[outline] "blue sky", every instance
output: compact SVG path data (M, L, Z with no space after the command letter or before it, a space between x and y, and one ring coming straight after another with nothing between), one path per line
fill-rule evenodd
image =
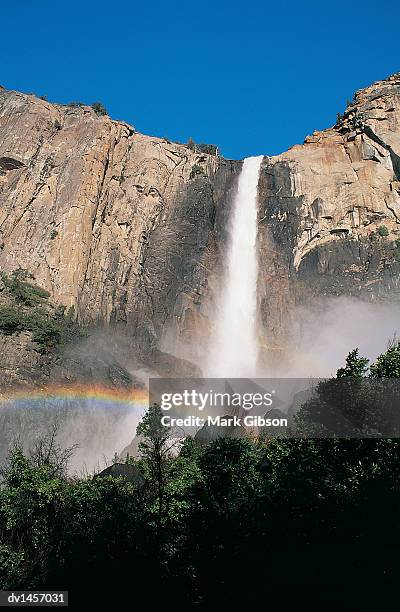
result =
M88 103L99 100L104 103L113 118L126 120L142 132L184 142L191 136L195 141L218 144L225 157L240 158L250 155L278 153L297 143L314 130L330 126L355 90L400 70L399 33L400 3L390 0L356 2L283 0L265 1L182 1L88 0L61 2L57 0L20 0L3 4L1 10L1 84L6 87L47 96L49 100L64 103L75 99Z

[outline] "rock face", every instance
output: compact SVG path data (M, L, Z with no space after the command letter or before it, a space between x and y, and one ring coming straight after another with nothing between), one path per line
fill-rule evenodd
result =
M116 327L128 337L138 355L154 354L169 329L173 338L191 339L209 329L210 302L218 277L231 198L242 163L200 153L181 145L136 133L130 125L97 114L88 106L73 107L51 104L36 97L0 89L0 270L9 273L21 266L35 275L36 283L50 292L52 302L75 308L77 319L84 324ZM264 159L259 186L260 205L259 220L260 273L259 284L261 325L270 344L284 344L292 307L321 295L347 293L375 297L395 293L399 276L400 236L400 74L358 92L354 100L334 127L314 134L284 154ZM22 335L17 340L34 365L26 337Z
M334 127L307 137L304 144L295 146L281 155L265 159L260 181L260 258L261 262L260 285L261 312L267 336L282 345L294 305L315 299L319 295L356 295L373 299L397 292L399 279L400 240L400 199L400 73L356 93L353 100Z
M73 107L54 105L35 97L1 89L0 97L0 266L7 274L19 267L31 271L39 285L49 291L53 301L75 309L79 321L86 324L127 324L138 351L146 351L155 347L167 321L178 321L181 329L190 325L207 283L207 271L215 258L215 239L218 228L224 228L225 203L241 166L241 162L232 162L216 156L199 154L185 146L138 134L129 125L99 116L89 107Z

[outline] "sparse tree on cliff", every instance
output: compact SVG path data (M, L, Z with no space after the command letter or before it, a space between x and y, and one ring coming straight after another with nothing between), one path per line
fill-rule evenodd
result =
M98 102L94 102L91 106L95 113L99 116L103 116L107 115L107 111L105 107L102 103Z

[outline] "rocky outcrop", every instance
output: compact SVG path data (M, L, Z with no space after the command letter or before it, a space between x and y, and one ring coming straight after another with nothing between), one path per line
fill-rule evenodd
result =
M19 267L31 271L39 285L49 291L52 303L73 307L80 324L115 329L142 365L151 361L163 372L176 373L184 363L173 361L158 349L165 348L165 336L191 340L209 331L212 296L218 284L231 198L242 163L196 152L186 146L136 133L130 125L96 114L91 107L54 105L35 97L0 89L0 269L8 274ZM259 285L261 326L265 331L265 346L270 349L284 346L294 307L324 295L357 294L373 299L397 292L400 269L400 74L358 92L334 127L314 134L282 155L264 158L259 187L260 200L259 223L260 270ZM110 339L100 367L86 362L87 349L80 350L82 365L66 367L68 353L49 366L49 376L75 376L74 368L107 371L115 357ZM27 335L21 334L12 338L33 368L36 358ZM92 339L92 359L99 358L96 341ZM7 357L10 371L14 368L11 354ZM74 352L69 363L78 363ZM118 358L121 369L127 365Z
M281 155L265 159L260 179L260 257L261 263L260 282L261 310L267 337L275 339L277 346L284 344L284 337L290 323L290 315L295 305L306 303L322 295L358 295L371 299L398 294L400 274L400 174L400 73L358 92L334 127L307 137L303 145L297 145Z
M138 352L155 349L166 324L177 324L182 329L190 327L198 314L201 297L208 283L208 271L216 258L216 231L224 229L225 203L241 165L214 155L200 154L185 146L138 134L128 125L97 114L89 107L63 106L51 104L35 97L1 89L0 97L0 267L7 273L20 267L31 272L40 286L48 290L53 301L75 309L78 320L84 324L127 325Z

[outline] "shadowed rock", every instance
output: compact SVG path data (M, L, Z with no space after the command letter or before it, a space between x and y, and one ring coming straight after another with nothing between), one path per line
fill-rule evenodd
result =
M98 474L96 474L94 478L98 478L111 477L116 478L121 477L139 487L143 486L145 480L140 470L136 466L128 464L119 463L115 463L104 470Z

